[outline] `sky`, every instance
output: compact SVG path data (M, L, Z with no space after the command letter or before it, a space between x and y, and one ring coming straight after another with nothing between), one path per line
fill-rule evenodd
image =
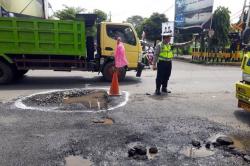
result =
M53 10L54 11L62 9L64 4L68 6L81 7L87 9L87 12L91 12L95 9L99 9L109 14L111 11L111 16L112 22L120 22L124 21L129 17L135 15L139 15L143 17L149 17L153 12L164 13L168 17L170 21L174 21L174 8L175 0L123 0L125 1L119 0L48 0L52 6ZM219 6L223 6L228 7L231 12L231 18L232 22L237 22L245 0L214 0L214 10Z

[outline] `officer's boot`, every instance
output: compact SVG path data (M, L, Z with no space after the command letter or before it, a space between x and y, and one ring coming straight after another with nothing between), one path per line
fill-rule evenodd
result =
M168 81L165 81L162 87L162 92L165 93L171 93L171 91L167 89Z
M161 84L159 80L156 80L156 87L155 94L157 95L161 95L160 89L161 85Z

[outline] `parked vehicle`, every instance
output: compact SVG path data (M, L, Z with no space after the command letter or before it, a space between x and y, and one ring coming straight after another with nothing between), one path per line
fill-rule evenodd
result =
M124 80L127 70L137 70L140 74L143 67L140 61L142 52L141 46L135 30L131 24L123 23L119 23L103 22L97 25L97 38L86 35L86 27L94 26L95 22L96 16L92 14L79 14L76 21L49 20L34 18L0 17L0 84L6 84L21 77L30 70L43 70L66 71L71 71L75 70L80 71L90 71L100 73L102 73L104 78L109 81L112 79L113 68L114 64L114 51L116 44L116 37L119 36L121 37L125 47L129 65L118 71L120 71L118 75L120 80Z
M250 52L246 54L245 54L243 59L241 67L242 71L242 80L240 82L236 83L236 96L238 100L238 107L243 108L245 110L250 112Z

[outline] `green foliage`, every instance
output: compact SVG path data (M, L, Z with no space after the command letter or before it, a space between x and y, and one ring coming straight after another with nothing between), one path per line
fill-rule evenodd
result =
M64 9L56 11L54 15L56 17L60 19L61 20L74 20L76 15L77 14L82 13L86 11L86 9L78 7L71 7L64 5Z
M99 23L104 22L102 21L107 21L107 14L104 12L98 9L94 9L93 13L96 14L97 14L97 18L96 22Z
M132 16L128 18L127 18L126 22L130 23L136 28L142 25L143 21L144 21L143 17L138 15L133 15L135 16Z
M218 7L214 13L213 15L213 19L212 28L214 31L215 32L213 37L212 38L211 42L212 46L217 47L218 47L221 49L227 47L225 46L229 44L229 39L228 35L230 30L230 10L229 12L228 8L222 7Z
M192 47L190 46L186 46L181 48L176 48L173 50L174 54L181 55L191 55L193 50L192 51Z
M137 15L133 15L135 16L132 16L128 18L127 18L126 22L131 23L134 27L138 35L141 36L143 31L143 26L142 26L145 19L141 16Z
M154 13L149 17L151 18L146 19L143 23L143 30L144 30L146 34L146 38L149 40L156 42L157 40L161 40L162 27L162 23L168 21L168 18L166 18L165 14Z
M57 11L54 15L54 17L56 17L60 19L61 20L75 20L76 18L76 14L80 14L81 13L86 12L86 9L78 7L71 7L64 5L64 9ZM100 10L96 9L92 12L95 14L97 14L97 23L108 20L107 19L107 14ZM97 32L95 31L97 31L95 27L87 27L86 32L87 36L95 36Z

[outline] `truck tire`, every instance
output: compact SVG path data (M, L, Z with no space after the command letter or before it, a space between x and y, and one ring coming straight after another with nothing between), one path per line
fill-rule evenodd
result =
M13 73L15 74L15 79L19 79L23 77L29 70L17 70Z
M114 66L114 62L110 62L106 63L103 69L103 72L102 73L105 80L110 82L111 81L112 81L113 70ZM123 81L125 79L126 73L126 69L124 68L120 68L118 71L118 77L119 81Z
M0 84L7 84L13 81L14 75L12 67L9 65L0 61Z

